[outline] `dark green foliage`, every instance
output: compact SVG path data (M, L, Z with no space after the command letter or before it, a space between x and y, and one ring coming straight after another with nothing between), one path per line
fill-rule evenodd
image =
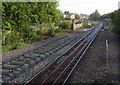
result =
M65 11L64 13L69 14L70 12L69 11Z
M64 29L60 28L59 28L55 30L55 33L61 33L65 31Z
M81 21L83 24L83 28L92 28L93 26L92 25L88 25L88 24L93 22L89 21Z
M70 29L71 27L71 23L69 22L63 22L58 26L61 27L63 29Z
M110 14L109 15L112 20L113 28L114 31L118 34L120 34L120 9L119 9L115 11Z
M71 20L71 18L65 18L65 20Z
M94 13L90 14L90 20L94 20L95 21L100 19L100 14L97 9Z
M6 43L8 44L3 45L3 50L9 50L19 48L24 45L25 45L25 41L24 43L23 40L20 36L19 33L13 33L7 37L10 37L6 39Z
M74 24L79 24L83 22L79 21Z
M2 34L3 32L2 38L2 42L3 48L8 46L15 48L21 47L23 44L24 43L30 43L39 39L39 34L38 36L35 28L30 28L31 24L32 26L36 25L45 24L45 23L52 24L60 21L61 19L61 13L57 8L57 2L2 2ZM52 33L52 34L55 32L51 32L52 30L52 28L50 28L47 33L46 35L50 35L53 36L49 33Z
M76 13L75 15L75 19L79 19L80 17L80 15Z

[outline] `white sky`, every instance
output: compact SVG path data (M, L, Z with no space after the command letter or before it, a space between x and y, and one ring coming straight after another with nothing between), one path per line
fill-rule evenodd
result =
M108 13L113 12L113 11L118 9L118 3L120 0L59 0L59 5L58 10L59 8L62 12L67 11L74 13L80 13L78 14L82 13L85 14L89 14L93 13L96 9L101 13L99 14L104 14Z

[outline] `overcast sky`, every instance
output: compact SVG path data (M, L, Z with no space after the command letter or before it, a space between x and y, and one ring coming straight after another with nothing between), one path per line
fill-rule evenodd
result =
M80 13L78 14L82 13L86 14L90 14L96 10L97 9L101 14L105 14L108 13L113 12L113 11L118 9L118 3L120 0L59 0L59 7L58 7L62 12L67 11L69 11L75 13Z

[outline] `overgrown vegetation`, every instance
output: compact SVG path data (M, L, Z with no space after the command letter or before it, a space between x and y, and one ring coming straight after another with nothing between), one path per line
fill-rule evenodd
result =
M65 18L65 20L71 20L71 18Z
M108 30L111 30L115 32L115 33L120 35L120 9L117 10L113 12L108 14L104 14L101 18L103 20L104 20L106 25L107 25Z
M94 26L90 25L89 25L85 23L83 24L83 28L92 28Z
M70 22L63 22L58 26L61 27L63 29L70 29L72 25Z
M79 21L74 24L79 24L83 22Z
M108 17L109 15L112 21L113 26L113 30L118 34L120 35L120 9L117 10L108 15Z
M3 51L5 51L13 49L20 48L20 47L26 45L24 44L30 43L37 40L41 39L55 36L60 34L61 33L65 33L65 30L55 26L55 23L60 22L61 18L61 13L57 8L58 3L56 2L3 2L2 5L2 45ZM34 26L35 27L30 27L30 26Z
M92 21L88 20L90 21L81 21L82 24L83 22L83 28L92 28L94 26L88 24L92 24Z

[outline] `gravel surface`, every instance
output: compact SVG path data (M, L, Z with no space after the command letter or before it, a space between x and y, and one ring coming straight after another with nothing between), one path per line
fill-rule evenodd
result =
M12 57L14 57L23 53L23 52L27 52L29 50L33 50L31 49L39 47L47 43L52 39L53 39L52 36L51 38L37 41L30 44L28 44L25 46L24 47L13 50L8 51L4 52L2 52L2 59L3 61ZM61 35L64 36L66 35Z
M37 41L30 44L28 44L25 46L24 47L13 50L8 51L4 52L2 52L2 60L0 60L1 61L3 61L12 57L14 57L23 53L23 52L27 52L29 50L33 50L31 49L39 47L47 43L56 37L52 37L47 39ZM72 33L61 35L62 36L64 36L69 35L67 36L73 35L77 33L84 33L82 32L70 32ZM59 37L60 37L61 36L59 36Z
M51 55L46 59L33 67L29 69L28 69L23 73L21 73L21 75L17 77L17 78L12 81L8 82L11 83L24 83L30 79L30 78L34 76L42 69L49 63L55 59L56 58L67 49L71 46L69 45L66 46L62 48L62 49L55 53ZM19 54L19 50L21 54L23 52L28 50L29 48L29 50L38 47L36 46L41 46L46 43L47 43L52 39L47 39L47 40L35 42L29 45L27 49L26 47L26 50L24 49L25 47L24 47L20 49L16 49L15 51L11 51L12 53L10 54L17 55ZM67 35L67 36L72 37L70 36L82 35L78 38L82 38L82 36L83 36L87 33L89 32L74 32L72 33ZM5 55L9 54L11 52L6 52ZM9 56L7 56L7 59L12 58ZM75 40L74 44L76 42ZM62 35L65 36L66 36L66 35Z
M120 46L119 44L118 46L118 39L116 35L109 31L101 31L99 35L97 37L93 42L93 43L90 47L86 53L84 57L81 61L76 68L68 81L68 85L70 83L103 83L101 84L106 83L118 83L118 73L119 75L118 70L118 49ZM108 51L108 55L107 53L106 44L106 40L108 40L108 46L109 44Z

